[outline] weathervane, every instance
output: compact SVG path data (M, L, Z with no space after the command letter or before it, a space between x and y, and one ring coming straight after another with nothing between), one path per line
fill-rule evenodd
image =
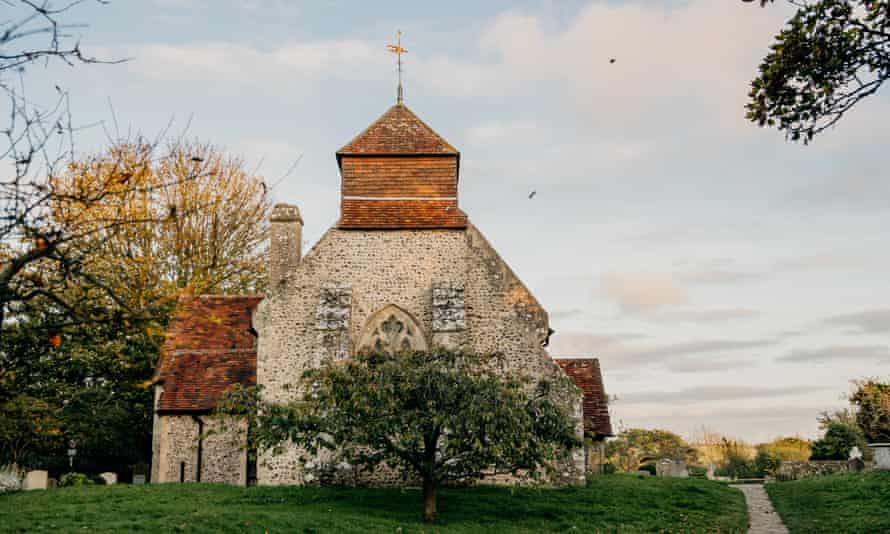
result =
M402 73L401 55L408 52L406 49L402 48L400 43L401 37L401 33L400 29L397 33L397 44L393 45L391 44L387 45L387 49L391 52L397 54L398 76L398 80L397 103L400 104L403 102Z

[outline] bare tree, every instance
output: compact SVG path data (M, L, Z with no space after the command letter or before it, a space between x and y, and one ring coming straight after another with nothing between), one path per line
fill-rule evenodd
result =
M136 220L126 210L118 209L143 190L141 185L131 181L123 161L102 166L103 175L79 187L61 187L59 178L75 159L75 139L80 128L72 122L67 91L56 85L57 98L47 106L28 99L26 82L29 68L54 62L70 65L116 62L97 59L82 52L80 45L70 32L80 26L62 23L84 0L56 5L47 0L0 0L5 20L0 20L0 91L9 106L6 127L0 126L0 192L0 329L10 313L26 313L32 303L47 303L73 321L101 320L111 308L117 313L132 312L103 277L84 268L88 258L98 250L99 243L89 236L111 232L130 224L152 222ZM105 207L100 214L90 220L78 214L100 204ZM158 144L139 139L138 144ZM143 156L150 159L152 152L147 151ZM106 0L92 0L105 5Z

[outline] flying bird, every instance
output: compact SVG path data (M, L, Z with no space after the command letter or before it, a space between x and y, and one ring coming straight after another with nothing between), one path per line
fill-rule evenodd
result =
M529 194L528 197L529 199L533 199L533 198L536 194L536 190L532 190Z
M610 58L609 62L610 64L614 64L616 62L616 58Z
M200 163L204 161L203 158L202 158L198 156L192 156L191 159L192 162Z

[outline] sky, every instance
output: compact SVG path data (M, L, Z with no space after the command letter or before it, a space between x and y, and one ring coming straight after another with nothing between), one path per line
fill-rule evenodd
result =
M890 91L866 100L808 147L787 142L781 133L756 127L743 118L748 85L774 36L792 11L784 2L765 9L746 3L708 0L411 2L248 0L114 0L108 5L87 1L68 14L85 53L126 63L69 67L54 63L27 71L29 98L50 100L56 84L70 91L74 119L87 126L78 137L78 149L87 154L119 135L187 134L241 156L273 185L274 201L296 203L302 211L307 247L338 219L340 185L334 152L395 103L395 58L384 50L403 31L405 103L461 152L460 205L547 309L554 329L552 355L599 357L616 427L665 428L693 438L705 429L756 442L787 434L816 437L818 412L843 407L853 379L890 376L890 165Z

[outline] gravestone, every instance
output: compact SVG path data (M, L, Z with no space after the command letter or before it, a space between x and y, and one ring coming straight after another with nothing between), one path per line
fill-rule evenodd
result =
M639 470L635 473L639 476L643 476L647 477L651 475L650 471L646 470Z
M45 490L48 486L48 472L44 470L35 470L27 473L23 483L23 490Z
M143 474L134 474L133 477L133 484L136 485L144 485L146 481L146 476Z
M872 443L868 445L872 450L874 454L874 468L878 470L890 470L890 443Z
M714 480L715 478L715 468L713 464L709 464L708 469L707 467L706 478L708 480Z
M656 475L660 477L669 477L686 478L689 476L685 462L681 460L673 460L666 458L659 460L656 464Z
M117 474L113 472L103 472L98 476L104 480L106 485L113 485L117 483Z

